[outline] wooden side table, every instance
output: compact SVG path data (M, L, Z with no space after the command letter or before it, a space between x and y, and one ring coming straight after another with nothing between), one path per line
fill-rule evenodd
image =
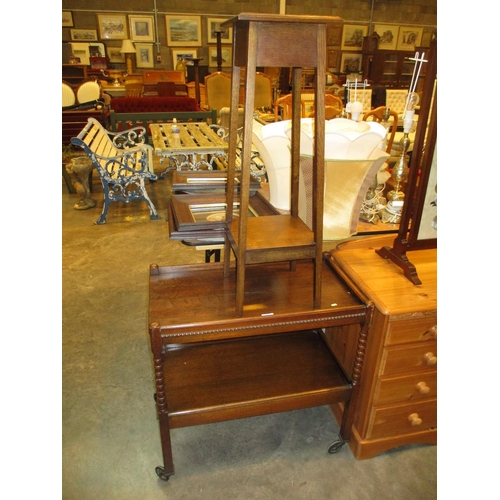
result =
M245 291L245 272L247 264L261 264L283 261L293 262L302 259L312 259L315 263L313 273L313 295L311 302L316 308L321 300L322 218L323 211L324 175L326 53L326 25L338 23L342 20L337 17L275 15L250 13L242 13L220 25L233 28L233 49L230 118L227 205L228 234L225 246L225 276L229 275L231 250L236 258L237 271L236 302L236 315L242 316ZM270 218L247 218L253 118L254 109L256 66L271 67L293 67L291 163L291 213ZM300 91L302 71L306 67L315 68L315 99L318 111L315 118L315 132L313 170L313 204L315 211L312 231L298 216L298 184L299 180L301 97ZM242 136L241 162L242 180L239 218L233 221L233 187L237 144L239 140L237 126L241 68L245 68L245 93L244 120Z

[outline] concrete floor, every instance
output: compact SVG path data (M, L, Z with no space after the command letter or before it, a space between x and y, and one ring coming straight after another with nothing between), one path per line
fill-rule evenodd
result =
M147 327L148 289L148 268L153 262L162 266L204 262L204 253L169 239L165 208L169 194L168 179L147 186L162 219L151 221L145 203L112 204L106 225L93 225L102 208L102 188L95 178L93 198L98 202L95 208L83 211L72 209L79 196L69 193L64 184L62 194L63 296L63 460L62 483L64 500L232 499L341 500L437 499L437 447L426 445L403 446L365 461L356 461L347 445L334 455L327 454L328 445L337 437L338 426L327 407L322 407L214 424L172 430L172 436L176 472L167 483L159 479L153 469L162 462L158 422L155 409L153 371Z

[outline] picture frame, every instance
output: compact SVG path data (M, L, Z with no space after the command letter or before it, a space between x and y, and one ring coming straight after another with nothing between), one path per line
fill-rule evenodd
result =
M224 193L215 193L207 196L207 193L179 194L171 197L171 204L173 219L171 222L170 235L170 239L181 240L191 237L194 231L197 238L212 238L221 234L219 233L226 229L225 215L226 199ZM275 209L262 196L258 196L255 192L249 195L248 217L252 217L276 215ZM235 211L239 209L239 201L234 200Z
M62 11L62 27L72 27L74 26L72 12L70 11Z
M399 29L397 45L396 50L407 51L414 51L416 46L420 46L423 32L423 28L421 28L410 26L400 26Z
M92 58L94 57L99 58L105 58L106 56L106 48L104 44L99 42L95 42L97 43L89 43L89 57Z
M98 39L97 34L97 30L89 29L70 29L71 40L76 41L97 41Z
M326 64L327 68L331 70L336 71L339 65L340 54L340 50L327 48L327 59Z
M154 20L154 16L150 15L129 15L129 25L130 39L135 42L155 42Z
M136 53L136 68L154 68L154 61L153 44L141 43L135 43Z
M179 60L179 59L183 58L187 59L188 58L197 58L197 49L185 48L183 49L172 49L172 55L173 69L175 70L177 64Z
M90 65L90 57L89 44L80 42L70 42L72 52L73 56L80 60L80 64L85 65Z
M222 30L221 37L221 43L226 44L231 44L233 39L233 27L225 28L220 28L220 24L228 20L230 18L207 18L207 29L208 43L217 43L217 36L215 32L217 30Z
M165 15L166 25L167 45L172 46L185 47L202 46L201 16L171 15Z
M327 41L327 46L339 46L341 45L342 37L342 26L340 25L327 25L327 35L326 33Z
M106 46L108 57L110 63L126 63L126 59L124 54L120 52L121 48L121 46Z
M123 40L128 38L127 22L126 15L118 14L97 14L99 34L100 39L109 40Z
M226 46L221 47L222 61L221 67L227 68L232 66L232 47ZM209 62L208 67L217 67L217 47L211 46L209 48Z
M361 71L362 65L362 54L358 53L342 53L341 63L340 68L340 73L357 73Z
M363 43L363 37L367 36L368 32L368 25L353 25L345 24L343 27L343 31L341 49L349 51L361 51Z
M379 50L396 50L398 38L399 30L399 26L394 25L390 25L376 24L374 27L374 31L380 36L379 45Z

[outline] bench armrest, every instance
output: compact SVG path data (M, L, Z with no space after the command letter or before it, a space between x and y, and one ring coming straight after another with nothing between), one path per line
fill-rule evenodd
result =
M124 149L138 145L147 144L148 137L146 128L142 126L138 126L133 128L118 132L107 131L108 134L114 145L119 149Z

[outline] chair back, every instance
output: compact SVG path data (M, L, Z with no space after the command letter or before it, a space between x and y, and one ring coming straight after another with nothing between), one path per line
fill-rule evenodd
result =
M396 112L401 118L406 104L407 95L408 97L408 89L386 89L386 97L385 106Z
M206 100L207 107L210 109L216 109L218 118L220 115L220 110L224 107L230 107L231 101L231 75L223 72L215 72L206 76L204 80L205 84Z
M281 72L281 68L279 67L267 67L263 70L265 74L270 77L273 85L278 86Z
M266 74L261 72L257 72L255 76L255 96L254 107L255 109L264 108L272 108L272 81L270 77Z
M363 112L369 112L372 108L372 89L358 89L348 88L348 98L347 102L354 102L355 100L361 103L362 105Z
M158 96L163 97L172 96L176 96L176 83L172 81L159 81L157 84L157 88Z
M86 81L81 84L78 88L76 94L78 103L82 104L85 103L99 100L101 93L101 87L97 82L93 81Z
M328 120L332 119L338 116L342 113L343 107L344 107L342 99L332 94L325 94L325 119ZM309 114L309 117L314 117L315 113L315 109L313 107L313 112Z
M398 113L390 108L389 111L389 120L385 125L384 120L384 116L386 112L386 106L381 106L364 114L363 121L374 121L382 124L386 127L388 131L387 135L386 140L385 150L389 153L391 152L394 139L397 130L398 122Z
M63 81L62 84L62 107L72 106L74 105L76 101L76 97L73 88L67 83Z
M279 112L281 107L282 111L282 115L281 116L282 120L290 120L292 117L292 94L288 94L288 95L281 97L275 101L274 108L274 112L275 122L279 120L280 114ZM301 118L304 118L306 114L305 102L301 98Z

